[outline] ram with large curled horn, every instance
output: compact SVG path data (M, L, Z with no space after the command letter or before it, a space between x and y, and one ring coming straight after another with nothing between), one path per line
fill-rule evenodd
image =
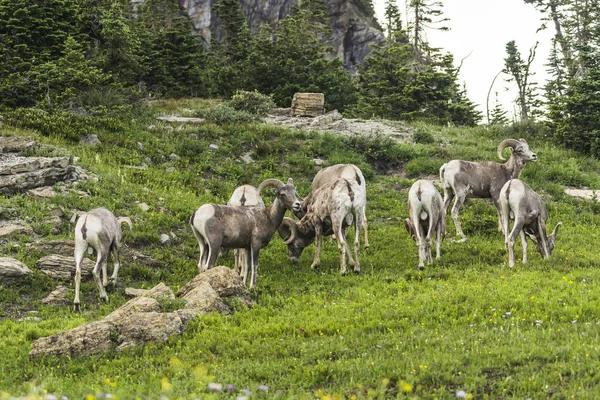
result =
M505 139L498 145L497 152L499 159L505 160L502 154L503 150L507 148L511 151L511 156L504 164L493 162L472 162L460 160L453 160L443 165L440 169L440 177L444 192L444 206L447 211L453 198L456 198L451 213L456 228L457 234L461 236L461 241L466 241L468 237L463 233L458 211L467 197L484 198L491 198L499 213L499 194L505 183L511 179L519 178L521 172L528 162L537 161L537 155L530 150L526 139ZM498 231L502 229L499 222Z
M249 287L255 286L257 276L259 251L269 243L272 237L282 223L289 224L289 220L284 222L284 215L286 210L297 211L301 208L301 203L294 186L292 178L285 184L277 179L267 179L257 187L258 197L266 187L274 187L276 191L275 200L266 208L258 206L229 206L214 204L206 204L197 209L190 219L190 225L200 247L200 256L198 267L201 273L213 267L220 248L245 249L246 257L243 278L246 283L250 271L252 271ZM287 241L295 240L294 234Z

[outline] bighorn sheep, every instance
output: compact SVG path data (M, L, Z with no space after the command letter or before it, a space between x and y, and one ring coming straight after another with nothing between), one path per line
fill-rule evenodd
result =
M368 235L368 225L365 210L366 212L366 182L361 170L355 164L337 164L332 166L321 169L315 176L311 184L309 195L304 199L302 208L299 212L295 212L294 215L300 219L306 214L306 205L310 200L311 194L320 188L338 179L343 178L356 181L361 190L360 196L364 197L362 212L364 235L364 247L369 248Z
M286 209L292 211L299 211L301 204L291 178L286 184L276 179L267 179L260 184L257 190L259 196L264 187L273 186L277 189L276 198L268 208L262 208L258 206L229 206L210 204L203 205L190 217L190 224L193 232L198 241L200 248L200 256L198 267L202 273L213 267L220 247L238 249L243 247L246 251L245 270L244 282L246 282L249 268L253 268L249 287L255 286L258 267L258 257L260 249L268 244L274 234L282 223Z
M511 268L515 265L514 248L516 238L520 233L523 250L523 264L527 263L527 245L526 234L534 242L543 259L549 259L553 250L558 229L562 222L557 223L552 233L547 236L546 225L548 217L547 209L541 197L526 184L518 179L511 179L501 189L499 201L500 205L500 215L502 223L502 227L505 237L505 243L508 253L508 261ZM514 224L512 229L509 233L509 219L514 219Z
M95 208L79 217L75 230L75 248L74 253L76 265L75 282L75 291L74 308L76 312L79 308L80 302L79 296L81 275L81 266L85 253L89 246L95 250L97 255L97 261L93 271L94 279L99 288L100 296L102 300L108 301L108 297L104 287L108 286L107 271L107 262L108 256L112 251L114 267L111 281L116 284L120 265L119 254L119 248L122 237L121 223L125 222L132 228L131 220L127 217L117 217L106 208ZM102 269L102 281L100 278L100 269Z
M265 209L265 205L256 188L251 185L243 185L236 188L233 192L227 204L229 206L258 206ZM243 276L244 272L242 269L245 264L245 249L234 249L234 270ZM222 254L226 256L228 249L223 249Z
M419 263L418 265L419 269L424 269L424 262L426 258L429 265L432 262L431 249L431 240L435 231L437 235L436 242L436 259L440 259L440 245L442 237L446 232L446 213L441 195L435 187L432 182L425 180L418 180L411 186L408 196L408 202L409 218L406 218L404 222L407 230L411 237L416 243L418 247Z
M463 233L459 215L459 210L467 196L479 198L491 198L499 212L498 198L501 189L508 180L518 178L521 172L528 162L537 160L536 154L530 151L527 141L523 139L518 140L512 139L506 139L500 143L497 149L498 157L503 161L502 150L507 147L511 150L511 156L507 162L503 164L492 162L473 162L458 160L453 160L443 165L440 169L440 176L444 192L444 206L447 213L451 200L456 197L451 213L455 224L457 234L462 237L461 241L466 241L468 237ZM499 222L499 231L501 231L500 220Z
M316 269L320 264L320 253L322 241L322 237L326 231L326 221L330 220L332 233L336 235L340 257L340 272L343 276L346 272L346 253L349 258L349 263L355 272L359 272L360 268L358 251L360 244L360 234L362 227L366 196L356 180L342 178L334 181L310 193L303 203L306 208L306 214L295 226L290 223L291 237L285 243L294 243L292 239L296 234L302 236L308 243L312 242L311 236L316 239L316 247L314 259L311 268ZM356 262L352 257L346 238L347 227L351 225L353 220L355 224L355 233L354 250ZM300 242L303 246L307 242Z

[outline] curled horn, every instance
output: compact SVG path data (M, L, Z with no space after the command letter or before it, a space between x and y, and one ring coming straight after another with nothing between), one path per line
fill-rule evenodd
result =
M506 159L502 156L502 152L506 147L510 147L514 148L520 142L514 139L504 139L498 146L497 150L497 154L500 159L504 161Z
M264 188L269 186L273 186L277 188L278 189L285 185L284 184L284 183L277 179L271 178L272 179L267 179L260 184L257 189L257 193L260 198L261 194L261 193Z
M556 235L559 227L562 226L562 222L558 222L550 236L554 237L555 239L556 237Z
M287 225L290 229L290 237L286 240L284 242L286 245L292 243L295 239L297 235L297 229L296 222L292 219L288 217L284 217L282 221L282 225Z
M117 221L119 224L126 223L128 224L130 229L132 229L132 223L130 218L128 217L119 217L118 216Z

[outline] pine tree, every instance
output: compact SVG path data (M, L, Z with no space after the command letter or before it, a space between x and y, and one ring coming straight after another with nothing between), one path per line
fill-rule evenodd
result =
M501 104L499 100L498 91L494 94L496 95L495 106L492 110L490 119L489 124L492 125L498 125L503 126L508 124L509 122L508 118L506 117L507 111L503 109Z
M450 30L445 24L450 19L443 17L443 3L440 1L418 0L410 0L409 7L412 11L412 29L413 52L415 60L421 64L425 64L430 63L434 53L440 50L436 48L432 48L426 39L425 34L426 29L434 29L444 31Z
M518 96L516 102L519 107L521 121L526 121L533 116L531 112L539 105L539 101L537 97L535 82L531 82L530 78L535 74L530 71L531 65L535 57L537 42L531 49L527 61L523 60L514 40L507 42L506 47L507 56L505 59L505 67L503 72L511 77L507 81L516 83L518 91Z
M135 28L143 44L146 74L142 77L150 92L169 96L200 96L209 94L205 69L207 63L200 37L192 32L191 22L186 14L179 9L178 2L173 0L147 0L138 10L140 27Z

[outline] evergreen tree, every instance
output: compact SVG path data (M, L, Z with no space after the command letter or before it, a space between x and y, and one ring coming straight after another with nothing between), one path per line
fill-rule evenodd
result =
M503 109L501 103L499 102L498 91L494 94L496 95L495 106L492 110L490 119L489 124L492 125L498 125L503 126L508 124L509 122L508 118L506 117L507 111Z
M534 74L530 71L531 65L535 57L535 52L537 47L537 43L530 51L527 61L523 60L514 40L507 42L506 47L507 57L504 59L505 65L503 72L511 77L507 81L516 83L518 91L518 96L516 101L520 111L520 117L521 121L526 121L532 117L531 111L539 104L536 94L535 82L530 82L530 79Z
M75 2L67 0L0 0L0 57L0 104L12 107L34 105L38 95L35 85L30 78L30 70L35 67L53 59L57 59L62 53L64 43L69 36L81 41L82 39L77 30L80 25L80 9Z
M266 94L271 94L278 105L289 105L294 93L300 91L316 91L325 93L326 107L341 110L348 104L354 101L356 88L350 75L343 70L343 63L339 58L329 58L330 51L324 43L330 31L325 14L325 6L322 0L303 2L293 7L292 12L281 21L275 30L265 27L261 28L255 38L250 73L259 91Z
M96 106L99 104L89 104L91 96L87 96L90 92L104 88L110 84L111 76L93 65L86 58L86 50L83 45L70 36L65 41L63 53L57 60L49 61L36 67L31 70L32 81L36 86L38 96L38 104L51 109L56 108L69 109L80 107Z
M421 64L425 64L431 62L432 54L440 49L430 47L426 39L425 34L426 29L433 29L445 31L450 29L444 24L450 19L443 17L443 3L440 1L418 0L410 0L409 7L412 11L412 28L413 54L416 61Z
M143 78L150 92L170 96L198 96L207 95L209 90L205 71L206 59L199 36L193 33L190 20L180 9L176 0L147 0L138 10L140 27L135 28L143 44L146 73Z

